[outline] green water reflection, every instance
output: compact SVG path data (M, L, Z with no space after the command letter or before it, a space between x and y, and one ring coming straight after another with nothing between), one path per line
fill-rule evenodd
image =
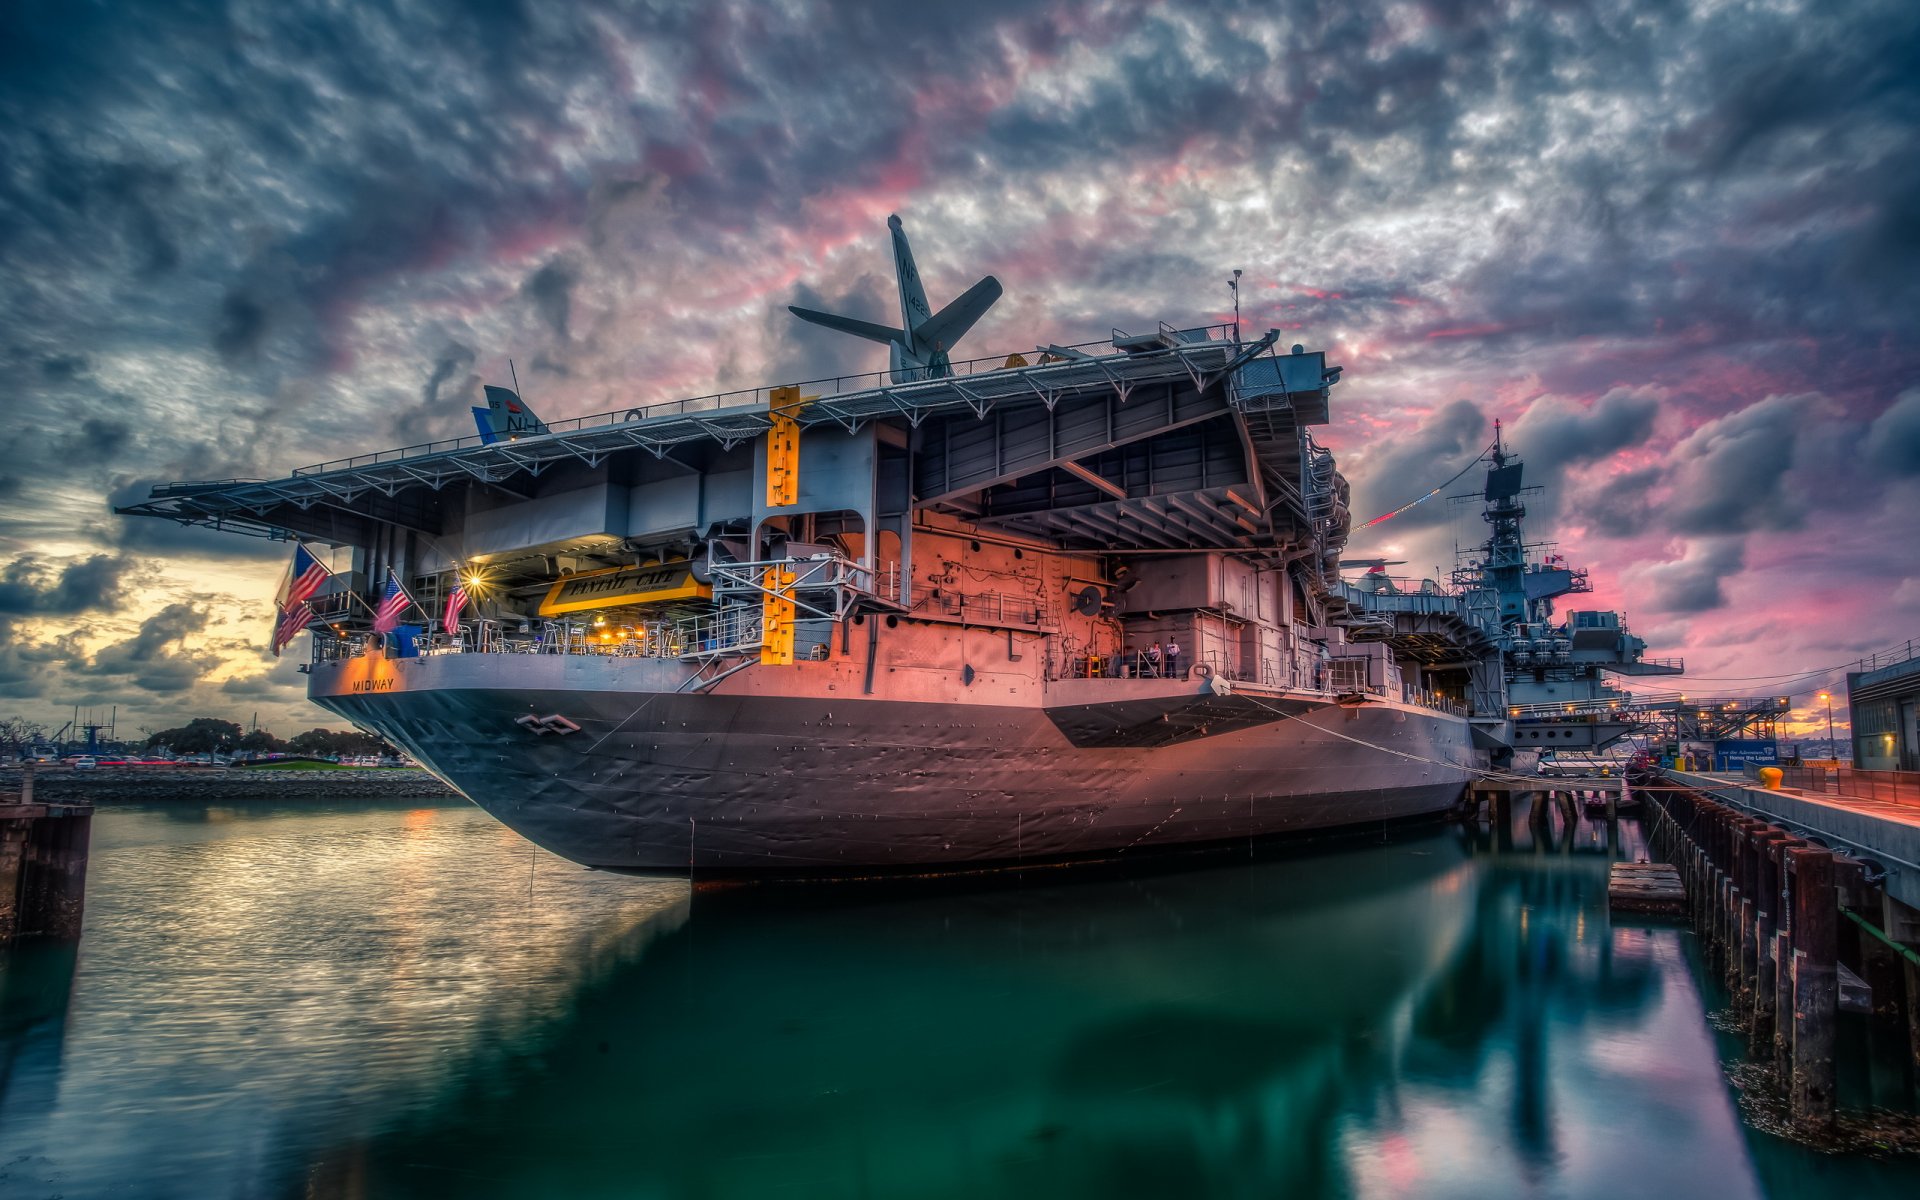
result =
M255 810L116 810L100 816L88 931L81 952L18 955L0 978L0 1193L11 1195L310 1196L1750 1196L1825 1177L1827 1163L1743 1130L1725 1086L1685 933L1607 919L1604 838L1591 829L1542 849L1446 831L1122 880L1047 880L967 892L689 897L679 884L596 876L535 851L468 807L353 806ZM1920 1171L1857 1161L1844 1167L1850 1189L1912 1195Z

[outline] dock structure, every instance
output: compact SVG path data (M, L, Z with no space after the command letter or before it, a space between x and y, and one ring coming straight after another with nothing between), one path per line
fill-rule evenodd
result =
M93 806L89 803L37 803L34 796L32 771L24 775L19 793L0 795L0 948L24 938L79 939L82 925Z
M1840 1011L1871 1013L1875 1051L1898 1053L1920 1068L1920 832L1920 809L1851 797L1766 788L1739 776L1668 771L1665 786L1651 790L1651 845L1658 856L1675 864L1685 888L1687 915L1706 943L1710 968L1720 973L1745 1024L1755 1056L1773 1065L1797 1124L1815 1133L1832 1128L1836 1114L1834 1048Z
M1475 814L1484 809L1496 820L1510 817L1516 805L1531 801L1530 820L1541 821L1552 811L1564 812L1568 820L1577 820L1581 806L1590 799L1598 808L1603 802L1607 819L1615 819L1630 803L1625 779L1615 776L1563 777L1541 777L1537 781L1508 775L1490 775L1471 782L1467 795L1467 805Z
M1636 863L1616 862L1610 869L1608 891L1610 910L1654 915L1681 916L1686 913L1686 895L1684 885L1677 868L1667 863Z

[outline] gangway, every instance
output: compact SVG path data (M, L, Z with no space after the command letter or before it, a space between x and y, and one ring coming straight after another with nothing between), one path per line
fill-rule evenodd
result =
M1660 744L1745 739L1774 739L1777 720L1792 708L1790 697L1692 697L1661 694L1553 703L1539 703L1510 706L1508 714L1516 726L1516 745L1529 749L1593 745L1596 749L1630 735L1643 735ZM1574 736L1584 730L1588 737Z

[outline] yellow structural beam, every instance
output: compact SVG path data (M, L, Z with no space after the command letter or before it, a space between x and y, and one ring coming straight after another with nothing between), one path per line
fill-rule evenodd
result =
M791 590L798 578L794 572L778 567L769 567L762 579L766 590L763 604L761 662L766 665L789 665L794 663L796 606L791 598Z
M767 439L766 499L765 506L770 509L795 505L799 500L800 426L796 416L814 397L801 397L798 387L776 387L769 391L770 427Z

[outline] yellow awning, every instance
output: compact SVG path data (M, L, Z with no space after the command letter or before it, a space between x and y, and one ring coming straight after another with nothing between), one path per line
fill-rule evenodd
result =
M695 579L687 559L639 567L626 567L578 574L556 581L538 609L539 615L547 617L588 610L711 597L711 586Z

